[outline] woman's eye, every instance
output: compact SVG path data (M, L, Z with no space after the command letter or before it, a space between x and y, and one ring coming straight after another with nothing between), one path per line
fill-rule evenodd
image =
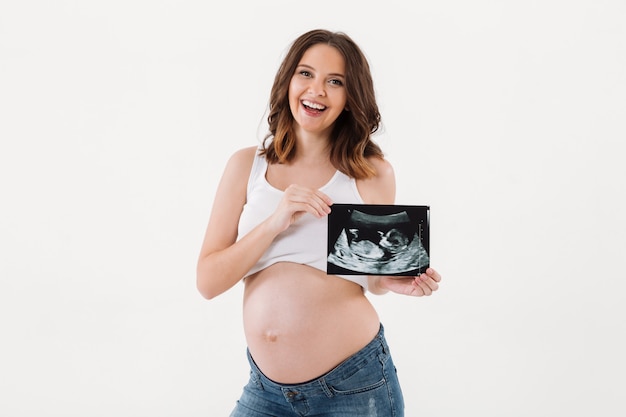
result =
M305 77L310 77L311 75L310 71L302 70L298 73L301 73L299 74Z
M332 79L328 82L330 82L330 84L337 86L343 86L343 82L341 80L337 79Z

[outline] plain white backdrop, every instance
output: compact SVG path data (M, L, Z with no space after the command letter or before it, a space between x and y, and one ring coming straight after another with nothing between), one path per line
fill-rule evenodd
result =
M195 289L195 264L217 184L227 158L238 148L256 144L265 133L265 111L274 74L292 39L313 27L345 31L361 46L370 61L385 127L376 137L397 171L398 203L431 205L431 261L444 277L440 291L430 298L370 296L381 316L404 389L408 417L489 416L624 416L626 313L623 256L626 247L624 142L626 138L626 4L620 0L469 1L235 1L229 2L141 0L83 1L0 1L0 416L33 416L212 416L227 416L248 377L241 320L241 284L211 302L203 299Z

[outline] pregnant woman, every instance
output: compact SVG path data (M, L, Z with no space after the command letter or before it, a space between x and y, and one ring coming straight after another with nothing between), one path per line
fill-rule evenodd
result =
M382 294L390 291L408 296L430 295L439 288L440 275L431 268L419 276L393 277L356 275L340 276L326 274L326 221L334 203L394 204L395 182L393 168L370 136L379 128L380 118L368 63L361 50L346 34L313 29L294 41L276 74L269 101L269 133L261 145L239 150L230 157L218 187L197 266L197 288L208 299L218 296L243 279L245 284L243 303L244 330L248 346L247 357L251 368L250 379L230 416L404 416L402 393L380 320L364 292Z

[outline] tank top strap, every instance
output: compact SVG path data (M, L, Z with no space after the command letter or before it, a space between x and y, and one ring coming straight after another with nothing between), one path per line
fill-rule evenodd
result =
M255 156L253 160L250 174L247 186L247 194L250 195L252 189L256 186L259 181L263 181L267 170L267 162L265 157L260 154L261 148L258 148L256 151Z

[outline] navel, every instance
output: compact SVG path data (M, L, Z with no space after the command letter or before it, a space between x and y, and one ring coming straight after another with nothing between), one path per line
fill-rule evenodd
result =
M277 341L278 337L278 333L274 330L266 330L264 334L264 338L266 342L268 342L273 343Z

